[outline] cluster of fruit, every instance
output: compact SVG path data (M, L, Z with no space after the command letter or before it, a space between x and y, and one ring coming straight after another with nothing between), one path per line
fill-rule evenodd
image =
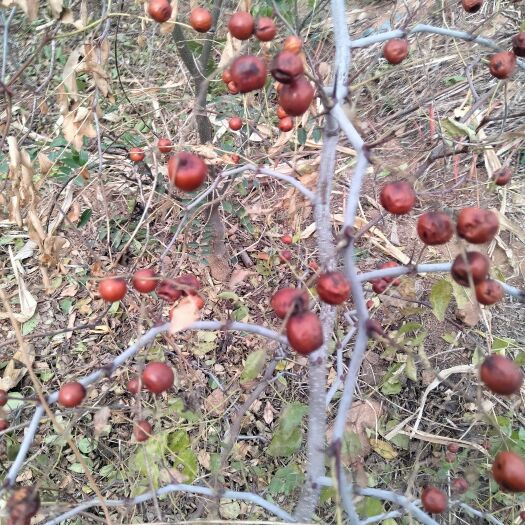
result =
M167 166L169 181L181 191L192 192L199 188L205 180L208 172L208 167L202 158L195 154L189 152L181 151L176 154L169 157ZM130 149L128 154L131 161L137 163L143 161L145 157L145 151L141 148L135 147ZM167 154L172 152L173 146L170 140L166 138L162 138L158 140L157 147L161 153Z
M499 79L507 79L513 74L516 68L517 57L525 57L525 32L520 32L513 37L512 42L512 51L501 51L491 56L489 63L489 70L492 75ZM408 41L404 38L396 38L387 41L383 48L383 57L391 64L395 65L399 64L408 56L409 48ZM476 12L481 6L484 0L463 0L463 6L467 12Z
M318 349L324 342L322 326L318 316L313 312L309 310L309 300L308 291L304 289L284 288L277 291L271 298L270 305L278 317L286 320L286 333L289 343L293 350L301 354L306 355ZM350 297L351 287L350 282L341 272L331 271L320 275L317 282L316 289L320 299L327 304L340 305Z
M479 303L486 305L494 304L503 297L503 289L498 282L488 277L490 264L488 258L479 252L472 251L457 256L452 266L451 273L454 280L463 286L470 286L472 280ZM497 233L499 228L499 220L495 213L489 210L475 207L469 207L461 210L457 216L456 229L458 236L473 244L481 244L491 241ZM449 241L453 237L454 229L452 220L448 214L442 211L432 211L422 214L419 218L417 224L417 232L419 237L424 244L432 246L443 244ZM388 212L398 215L406 214L415 206L416 194L412 186L409 182L402 180L385 184L382 188L380 194L380 201L382 205ZM510 170L504 169L497 172L497 181L503 176L510 181ZM384 284L376 283L376 292L381 293Z

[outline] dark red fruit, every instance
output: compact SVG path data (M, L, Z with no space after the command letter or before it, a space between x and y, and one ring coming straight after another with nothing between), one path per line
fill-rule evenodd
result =
M239 93L239 90L235 82L234 81L230 81L227 85L227 90L228 88L229 93L235 95Z
M2 389L0 389L0 406L5 406L8 400L8 395L6 391Z
M457 457L456 453L453 453L447 450L445 453L445 459L448 463L452 463L456 461Z
M391 277L383 277L382 280L383 280L387 283L391 283L395 286L399 286L401 284L401 280L399 278ZM393 261L389 261L384 263L379 266L379 269L397 268L399 265Z
M279 257L282 263L283 262L287 262L291 260L293 255L291 251L289 250L281 250L279 253Z
M139 377L135 377L131 379L130 379L127 384L127 390L132 394L136 395L140 391L142 387L141 380Z
M172 8L170 4L167 0L149 0L148 5L148 13L151 18L157 22L161 23L165 22L170 19L172 12Z
M388 286L388 282L384 279L378 279L371 281L372 283L372 288L375 293L380 294L384 293Z
M290 84L295 78L304 73L304 67L301 58L295 53L288 51L282 51L276 55L272 61L270 68L270 71L273 77L282 84Z
M201 284L199 279L192 274L185 274L179 276L172 281L182 290L184 294L188 293L192 293L201 288Z
M284 288L277 291L272 297L270 303L271 307L279 318L284 319L288 313L295 314L300 313L308 309L309 301L308 291L302 289L288 288Z
M98 288L100 296L106 301L111 302L115 302L123 299L126 294L127 290L127 285L125 280L121 278L106 278L99 282Z
M311 84L303 75L297 77L289 84L283 85L279 95L279 103L288 115L297 116L304 114L308 109L314 97L314 90Z
M231 162L234 164L238 164L240 160L240 156L237 154L232 154L231 157Z
M190 15L189 22L192 28L196 31L201 33L205 33L211 29L213 22L212 16L210 12L206 9L201 7L196 7L191 11Z
M508 168L502 168L493 173L493 179L496 185L501 186L503 186L507 184L511 180L512 176L512 170Z
M301 51L302 47L302 40L298 37L294 35L289 35L284 41L283 46L283 50L290 51L296 54L297 54Z
M368 310L371 310L374 306L374 301L372 299L368 299L370 300L367 300L366 305Z
M241 118L236 116L237 117L231 117L229 120L229 126L231 130L236 131L240 130L242 127L242 122Z
M523 31L515 35L512 40L513 51L515 55L521 57L525 57L525 31Z
M452 491L456 493L457 494L463 494L468 491L469 485L465 478L461 477L456 477L458 478L454 478L451 482Z
M478 11L479 11L483 4L483 0L462 0L462 5L464 10L469 13L474 13Z
M475 285L486 279L488 274L490 264L488 258L479 252L473 251L466 253L466 263L464 254L459 254L455 259L452 265L451 272L452 276L457 283L463 286L469 286L469 274L470 274Z
M374 319L368 319L366 322L366 332L368 336L368 337L372 337L375 335L384 335L384 330L382 326L378 320Z
M449 241L453 234L453 224L451 219L446 213L439 211L432 211L423 214L419 217L417 225L417 231L420 238L425 245L438 245L443 244Z
M489 63L489 70L492 75L493 76L499 79L505 79L511 76L516 68L516 56L513 52L507 51L502 51L492 56Z
M162 362L150 362L144 369L142 376L142 380L145 387L151 392L157 394L161 393L171 388L174 382L174 373L171 367Z
M289 319L286 326L286 330L288 341L291 347L297 352L304 355L308 354L316 350L322 346L324 340L321 322L316 314L309 311L293 315Z
M350 295L351 287L350 281L340 272L336 271L332 271L320 275L316 287L316 289L321 300L326 303L333 305L339 305L348 299Z
M294 126L293 119L288 116L281 119L278 124L278 128L283 132L288 132L292 130Z
M423 489L421 496L422 505L425 511L429 513L437 514L441 513L445 511L448 505L448 498L446 494L438 488L432 486L428 486Z
M460 448L458 444L456 443L449 443L446 450L452 453L456 453L458 452Z
M291 235L287 234L286 234L281 237L281 242L283 242L285 244L290 245L293 243L293 239Z
M143 442L149 439L151 435L152 431L152 425L146 420L142 420L134 423L133 434L137 442Z
M230 68L233 81L240 92L244 93L263 88L266 81L267 72L266 65L263 59L254 55L244 55L235 59Z
M411 184L408 182L402 180L385 184L381 190L380 195L380 201L382 206L391 213L399 215L408 213L414 207L416 199L416 195Z
M180 190L190 192L196 190L205 180L208 171L206 163L197 155L187 152L180 152L170 158L168 162L168 176L171 182Z
M279 119L283 119L288 116L285 110L280 106L278 106L276 113Z
M319 268L319 267L318 263L314 260L313 260L308 263L308 267L312 270L316 272Z
M492 473L495 480L503 491L514 492L525 492L525 460L519 455L510 451L504 451L498 453L495 458L492 468Z
M247 12L241 11L232 15L230 19L228 24L228 28L232 36L240 40L246 40L250 38L254 32L255 28L254 18Z
M141 148L135 147L136 148L132 148L129 152L128 155L131 161L136 163L141 161L145 159L145 154L143 150Z
M277 30L276 25L273 19L268 17L262 17L257 20L255 31L255 35L258 40L265 42L273 40L276 34Z
M223 82L226 84L229 84L232 80L231 73L229 69L225 69L223 72L221 77Z
M3 431L9 428L9 422L8 420L4 418L0 418L0 431Z
M158 141L157 146L160 152L165 154L166 153L170 153L172 150L172 143L170 139L166 138L160 138Z
M182 296L182 292L175 282L172 280L165 279L167 280L162 280L159 284L156 292L159 298L168 302L172 303L178 300Z
M72 408L77 406L81 404L86 395L86 390L83 385L78 382L70 382L65 384L60 388L58 396L58 403L62 406L68 408Z
M480 367L480 378L487 388L494 393L502 395L510 395L519 393L523 380L523 373L520 367L510 359L497 354L492 354L486 358Z
M520 519L525 522L525 511L522 511L520 514Z
M499 220L495 213L489 210L481 208L469 207L461 210L458 215L457 220L457 231L458 235L473 244L481 244L489 241L493 239L498 231L499 227Z
M137 271L136 271L132 279L132 284L135 289L140 293L149 293L155 290L158 284L158 281L156 277L156 272L152 269L142 269Z
M503 298L504 292L502 287L500 283L491 279L487 279L483 281L476 285L475 290L476 296L479 303L485 305L490 305L494 304L499 301Z
M383 55L386 60L391 64L396 65L400 63L407 57L408 53L408 41L405 39L391 39L386 42L383 48Z

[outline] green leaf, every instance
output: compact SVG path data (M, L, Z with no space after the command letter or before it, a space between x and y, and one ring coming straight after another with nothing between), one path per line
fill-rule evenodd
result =
M444 81L445 85L450 86L454 85L461 82L466 81L466 77L459 75L454 75L456 76L451 76L444 79Z
M363 446L358 434L352 431L348 431L343 434L342 449L342 456L348 456L352 458L356 458L362 455L363 450Z
M231 316L235 319L233 320L240 322L246 319L249 315L249 310L247 306L243 305L233 311L233 315Z
M423 327L422 326L421 324L416 322L408 322L398 329L398 333L401 334L409 333L410 332L414 332Z
M113 465L105 465L99 470L98 474L103 477L106 478L115 478L117 474L117 472Z
M240 377L240 383L242 384L250 381L256 378L259 374L263 368L265 364L267 356L267 352L264 350L258 350L249 354L246 360L245 365Z
M366 497L356 504L356 509L359 514L368 517L375 516L383 513L384 511L383 505L380 500L370 497Z
M279 424L279 428L285 433L294 431L298 427L301 425L302 420L303 416L307 414L309 408L305 405L300 403L295 402L285 406L285 407L280 418Z
M88 209L84 210L79 219L77 223L77 227L80 228L84 226L84 225L88 223L92 215L93 211L92 209Z
M458 308L461 309L465 308L465 306L471 303L472 297L472 293L470 288L461 286L454 281L451 282L453 289L453 295L456 301Z
M407 357L405 371L406 377L415 382L417 382L417 368L416 363L415 363L413 354L408 354Z
M301 447L303 437L301 427L302 418L308 411L308 406L298 403L293 403L285 407L280 417L279 422L273 436L267 452L272 457L284 457L289 456Z
M198 474L198 460L196 455L191 448L187 448L184 450L182 450L176 453L175 457L170 457L176 469L184 475L185 481L190 483L194 481Z
M307 139L307 135L306 131L303 127L299 127L297 131L297 139L299 144L303 145L305 144Z
M442 127L447 133L451 137L462 137L467 136L471 142L478 142L478 137L474 129L471 128L467 125L456 120L452 118L447 118L440 121Z
M175 453L182 451L186 449L190 446L190 438L187 432L183 430L179 430L170 434L169 437L168 446L171 451Z
M24 404L23 396L18 392L17 392L11 391L13 392L9 392L9 398L6 404L6 408L10 411L14 411L15 410Z
M242 303L242 302L240 298L235 292L231 291L225 291L220 293L219 292L218 297L219 299L232 300L232 301Z
M37 314L35 314L27 321L22 325L22 335L25 336L31 333L38 325L40 320L40 316Z
M230 520L234 520L238 517L241 512L241 508L239 502L235 501L228 500L220 502L220 507L219 511L220 515L223 519Z
M300 468L294 463L290 464L277 470L268 487L269 493L273 495L281 494L290 495L295 490L302 485L304 479L304 475Z
M453 287L449 280L443 279L433 285L430 294L430 301L432 306L432 310L434 314L439 321L443 322L445 318L445 314L452 297Z
M97 448L97 444L96 440L91 439L87 437L83 437L78 443L78 449L84 454L88 454Z

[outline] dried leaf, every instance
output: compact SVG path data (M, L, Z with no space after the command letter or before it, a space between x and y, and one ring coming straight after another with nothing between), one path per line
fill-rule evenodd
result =
M176 307L171 310L171 320L169 332L172 334L176 333L184 329L200 318L200 311L192 298L188 296L183 298Z
M269 425L273 422L274 416L274 411L272 406L270 402L268 401L267 401L264 409L263 416L264 421Z
M385 459L390 460L396 458L398 454L394 449L391 444L386 441L381 440L377 439L370 439L370 444L373 450L378 454Z
M240 51L242 46L242 42L238 40L233 38L228 31L226 34L226 42L223 49L219 63L217 67L219 71L227 67L234 58L238 55Z
M226 407L226 399L223 391L217 388L205 399L204 404L206 411L211 415L219 416L223 415Z
M0 6L8 8L16 5L20 7L23 11L30 21L34 21L38 17L39 4L39 0L3 0L0 2Z
M63 85L64 85L66 95L74 100L78 100L78 91L76 79L76 68L82 51L82 47L79 47L71 52L64 66L62 74ZM64 110L67 111L67 104Z
M63 8L63 0L48 0L48 4L50 8L53 18L58 19L60 16L62 12Z
M40 152L38 154L38 161L41 175L47 175L53 166L53 162L49 160L49 158L44 154Z
M106 406L107 407L103 407L96 412L93 418L94 426L94 433L96 437L97 437L105 431L107 431L108 422L111 414L110 408Z

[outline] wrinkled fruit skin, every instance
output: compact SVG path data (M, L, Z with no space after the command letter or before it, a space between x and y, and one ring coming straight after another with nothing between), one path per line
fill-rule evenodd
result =
M380 322L375 319L368 319L366 322L366 332L369 337L373 337L375 335L384 335L384 330L380 323Z
M229 92L229 93L234 95L239 93L239 90L235 82L231 81L227 84L227 88Z
M306 355L318 349L323 343L323 334L321 322L315 313L308 311L291 316L286 325L286 332L289 344L295 351L301 354Z
M309 81L303 76L298 76L289 84L283 85L279 95L279 103L288 115L295 116L299 116L305 113L308 109L314 97L314 90Z
M229 126L231 130L236 131L240 130L242 127L242 122L241 118L237 117L233 117L229 119Z
M168 162L168 175L169 179L179 190L189 192L193 191L200 187L206 178L208 169L206 163L197 155L187 152L180 152L170 158Z
M162 138L158 140L157 146L160 152L166 154L166 153L170 153L172 149L172 143L170 139L166 138Z
M479 303L485 305L490 305L494 304L498 302L503 298L504 292L502 287L500 283L491 279L487 279L476 285L475 289L476 297Z
M288 116L285 110L280 106L277 109L276 113L278 118L281 119L282 119Z
M307 291L303 289L287 288L282 288L273 295L270 302L271 307L280 319L284 319L290 310L293 309L290 313L295 314L300 313L307 309L309 304L309 296Z
M265 42L273 40L276 34L277 30L276 25L273 19L268 17L262 17L257 20L257 24L255 30L255 35L258 40Z
M349 281L341 272L335 271L320 274L316 287L319 297L324 302L333 305L338 305L346 301L350 297L351 286Z
M408 53L408 41L405 39L391 39L385 43L383 50L383 55L386 60L391 64L396 65L400 63L407 57Z
M457 231L458 235L473 244L481 244L489 241L493 239L497 233L499 228L499 222L498 218L492 211L481 208L469 207L461 210L458 215L457 220Z
M498 170L493 174L493 179L496 185L501 186L507 185L510 181L512 177L512 172L513 171L508 168L502 168Z
M466 253L467 264L465 264L465 260L463 254L459 254L455 259L452 265L451 272L452 276L457 283L463 286L469 286L469 272L472 276L472 279L475 285L479 283L487 278L490 265L488 258L479 252L474 251Z
M3 418L0 418L0 431L3 431L9 428L9 421Z
M247 12L241 11L234 14L230 19L228 24L228 28L231 34L236 38L240 40L246 40L250 38L254 32L255 27L254 18Z
M523 373L520 367L510 359L497 354L492 354L486 358L480 367L480 378L487 388L494 393L502 395L511 395L519 392L523 381Z
M237 58L231 65L230 70L232 78L239 92L244 93L263 88L266 80L267 72L265 62L259 57L252 55L245 55Z
M40 498L36 485L31 486L24 486L16 488L10 496L7 502L7 511L8 509L10 519L14 525L30 523L30 518L36 515L40 507Z
M156 278L156 272L152 269L142 269L135 272L135 273L132 279L132 284L135 289L140 293L149 293L155 290L158 284L158 280Z
M521 57L525 57L525 31L517 34L513 37L512 41L513 51L515 55Z
M469 485L469 483L462 477L457 477L459 478L454 478L451 483L452 489L456 494L463 494L468 491Z
M375 293L380 294L384 293L388 286L388 282L384 279L378 279L371 281L372 283L372 288Z
M58 403L62 406L68 408L72 408L80 405L85 397L86 393L84 386L77 382L72 382L64 384L60 389L58 396Z
M384 278L379 279L384 281L387 283L391 283L395 286L399 286L401 284L401 280L399 278L391 277L382 277ZM399 266L398 264L392 261L391 261L383 263L379 267L379 269L395 268Z
M174 382L174 374L172 368L163 362L150 362L144 369L142 376L143 383L147 390L155 394L159 394L171 388Z
M143 442L149 439L151 435L152 431L152 426L149 422L145 420L141 420L134 425L133 434L137 442Z
M380 201L382 206L389 212L393 214L399 215L408 213L414 207L416 199L416 195L411 184L408 182L403 180L385 184L382 189L380 195Z
M286 234L281 237L281 242L283 242L285 244L290 245L293 243L293 239L291 235L287 234Z
M285 40L283 44L283 50L290 51L296 54L297 54L301 51L302 47L302 40L298 37L294 35L289 35Z
M503 51L492 56L489 63L489 68L491 75L499 79L506 79L512 75L516 68L516 56L513 52Z
M439 211L432 211L424 214L419 217L417 225L417 233L424 244L433 246L443 244L449 241L452 237L454 229L452 221L446 213Z
M170 3L166 0L149 0L148 7L148 13L151 18L157 22L161 23L165 22L170 19L172 13L172 9Z
M275 79L283 84L287 84L292 83L293 79L304 73L304 67L301 58L296 54L290 51L282 51L276 55L272 61L270 68L270 72Z
M199 32L204 33L208 32L211 28L213 23L212 15L207 9L200 7L196 7L191 11L189 21L191 26L195 31Z
M178 300L182 296L182 292L173 280L162 280L159 284L157 290L157 294L161 299L166 301L172 303Z
M444 492L437 488L432 486L428 486L423 489L421 496L422 505L425 510L429 513L437 514L441 513L445 511L448 505L448 497Z
M449 443L446 450L452 453L456 453L458 452L460 448L458 444L456 443Z
M278 126L279 130L283 132L288 132L292 130L294 125L293 123L293 119L291 117L287 116L286 116L279 121Z
M498 484L502 490L510 492L525 492L525 460L519 455L513 452L507 451L503 451L496 455L492 468L492 472L494 479Z
M465 11L470 13L474 13L478 11L479 11L483 4L483 0L462 0L462 6Z

